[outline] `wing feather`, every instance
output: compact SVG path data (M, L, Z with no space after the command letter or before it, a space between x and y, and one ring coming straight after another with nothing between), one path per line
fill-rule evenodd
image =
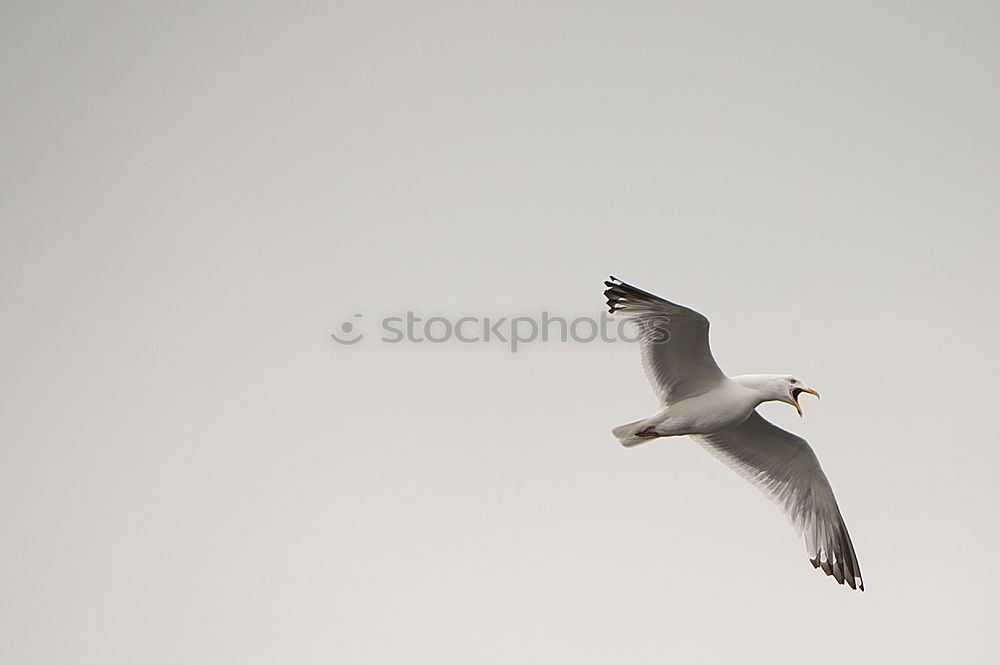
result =
M783 509L797 530L804 536L811 564L839 582L864 591L864 586L856 553L831 487L814 452L805 440L774 425L755 412L744 423L730 430L694 437L714 454L776 501Z
M709 320L701 314L691 309L668 301L623 282L612 276L605 284L609 288L604 292L611 313L628 317L638 328L643 369L661 402L667 405L711 390L724 380L725 376L712 355L709 344Z

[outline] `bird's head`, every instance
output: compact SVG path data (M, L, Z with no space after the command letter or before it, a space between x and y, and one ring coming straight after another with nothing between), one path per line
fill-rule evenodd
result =
M773 391L776 400L788 403L795 407L800 417L804 414L798 402L798 396L803 393L811 394L819 398L820 396L818 392L810 388L795 376L785 375L775 377L770 386Z

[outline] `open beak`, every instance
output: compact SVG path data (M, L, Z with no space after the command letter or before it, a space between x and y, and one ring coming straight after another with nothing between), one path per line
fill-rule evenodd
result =
M820 398L820 394L815 390L808 388L794 388L791 392L792 402L801 418L804 415L798 401L798 395L802 393L808 393Z

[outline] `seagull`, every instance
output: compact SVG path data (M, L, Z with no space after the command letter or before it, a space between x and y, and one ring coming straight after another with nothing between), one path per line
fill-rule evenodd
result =
M697 441L778 503L805 540L811 564L840 583L864 591L863 581L855 551L832 490L816 456L806 440L767 421L755 409L768 400L789 403L803 416L797 397L802 394L820 395L794 375L758 374L729 377L718 367L709 347L709 320L699 312L663 299L611 276L604 293L611 314L627 317L638 328L643 370L664 407L653 416L614 428L612 433L624 447L633 447L657 438L688 435Z

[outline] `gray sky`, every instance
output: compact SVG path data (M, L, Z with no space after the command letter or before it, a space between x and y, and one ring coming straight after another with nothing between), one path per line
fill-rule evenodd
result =
M1 661L13 663L688 663L983 662L994 657L998 499L996 301L1000 156L996 3L508 3L7 3L0 12L2 398L0 402ZM598 314L609 272L710 316L716 357L727 373L793 372L823 393L800 420L788 405L767 405L764 415L810 439L827 471L855 541L868 591L856 594L813 570L785 517L754 489L686 438L622 450L609 430L656 410L632 344L532 344L514 355L498 344L380 344L373 336L376 318L410 309L429 315ZM350 319L370 334L360 344L340 347L327 336Z

